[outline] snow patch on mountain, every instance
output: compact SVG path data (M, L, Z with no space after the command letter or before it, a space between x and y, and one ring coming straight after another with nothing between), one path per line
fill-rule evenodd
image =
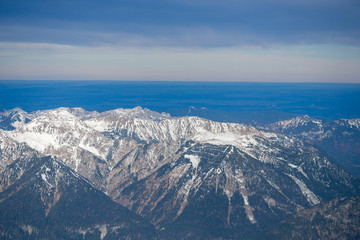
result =
M194 169L197 169L201 159L199 158L201 157L194 155L190 155L186 154L183 156L191 161L189 162L191 162Z
M318 197L306 186L306 184L294 176L289 174L285 174L287 175L293 179L294 181L299 187L302 193L306 198L308 202L312 205L315 205L320 203L320 201Z
M98 119L90 119L85 121L86 124L91 127L97 131L102 132L106 132L110 130L111 129L107 123L103 121L99 121Z
M217 145L230 145L241 148L246 148L254 144L256 144L256 142L252 137L251 135L240 135L240 134L235 132L235 133L230 132L228 133L217 133L207 132L203 132L194 136L192 139L198 142L205 143L207 143Z
M335 121L337 123L342 126L350 126L348 127L353 128L360 129L360 119L343 119Z
M15 133L9 135L12 137L17 141L19 142L23 142L27 143L30 147L35 149L41 152L45 151L47 147L51 146L57 150L60 146L56 140L54 135L46 133L29 132L25 132L21 134L17 134Z
M314 119L310 117L307 115L303 116L296 117L291 119L278 122L273 125L277 125L280 127L284 130L291 128L295 128L306 125L310 123L312 123L315 125L321 125L322 123L322 121L317 119Z
M0 128L7 130L9 130L20 127L30 121L33 117L32 115L26 112L19 108L15 108L6 111L0 112Z

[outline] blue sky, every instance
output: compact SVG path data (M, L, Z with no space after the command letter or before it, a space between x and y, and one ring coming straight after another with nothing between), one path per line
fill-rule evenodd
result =
M255 0L249 1L221 0L151 0L100 1L88 0L20 1L0 0L0 79L118 80L203 81L249 81L320 82L360 82L360 1L346 0Z

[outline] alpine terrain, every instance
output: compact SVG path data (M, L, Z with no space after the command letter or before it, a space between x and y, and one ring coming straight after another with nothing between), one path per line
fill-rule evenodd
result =
M358 144L359 120L343 120L324 126L319 130L317 124L304 128L293 128L292 120L257 127L236 123L215 122L194 116L172 117L166 113L159 113L138 107L132 109L119 109L103 112L90 112L80 108L61 108L27 113L20 109L7 110L0 115L0 209L1 213L0 234L3 238L23 238L34 239L46 237L53 239L121 239L233 239L250 238L286 219L318 206L327 206L325 202L359 194L359 180L336 164L325 146L336 141L328 136L353 136L354 143ZM353 231L360 232L356 227Z
M290 135L300 138L322 149L328 154L340 165L353 174L359 177L360 175L360 119L343 119L335 121L327 121L315 119L305 115L305 116L298 117L265 125L259 126L261 129L265 129L274 132L284 133Z

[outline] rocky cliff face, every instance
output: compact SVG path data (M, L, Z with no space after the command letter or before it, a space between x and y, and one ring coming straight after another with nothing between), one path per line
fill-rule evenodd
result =
M248 125L216 122L196 117L173 118L166 114L161 114L137 107L133 109L119 109L102 113L86 111L78 108L74 109L63 108L32 113L32 120L19 126L13 130L0 132L4 142L22 146L28 146L39 151L41 155L52 155L57 157L76 172L84 177L114 200L149 220L158 228L160 238L166 239L184 236L188 238L236 238L243 237L299 211L332 199L356 193L359 187L356 179L332 163L323 153L306 141L295 136L271 132L267 129L261 130ZM4 167L14 160L6 160ZM312 132L318 132L317 128Z

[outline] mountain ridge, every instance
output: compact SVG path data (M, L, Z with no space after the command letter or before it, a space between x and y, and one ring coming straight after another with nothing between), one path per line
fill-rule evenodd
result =
M322 149L326 152L341 166L351 173L359 177L360 173L360 119L342 119L334 121L325 121L311 118L307 116L298 117L283 121L276 122L271 124L265 124L255 125L259 128L268 131L282 133L302 139Z
M111 199L135 212L154 224L159 232L159 238L171 238L183 236L196 238L241 238L305 209L325 201L358 193L359 187L358 180L334 164L317 147L297 136L274 130L242 124L217 122L197 117L173 117L137 107L133 109L119 109L101 113L95 112L88 112L80 108L62 108L36 112L30 121L12 130L0 130L0 139L9 138L15 144L27 144L37 150L42 155L53 155L62 160L64 164L91 182L94 187L107 194ZM303 121L310 121L310 117L304 117ZM217 229L218 235L212 230Z

